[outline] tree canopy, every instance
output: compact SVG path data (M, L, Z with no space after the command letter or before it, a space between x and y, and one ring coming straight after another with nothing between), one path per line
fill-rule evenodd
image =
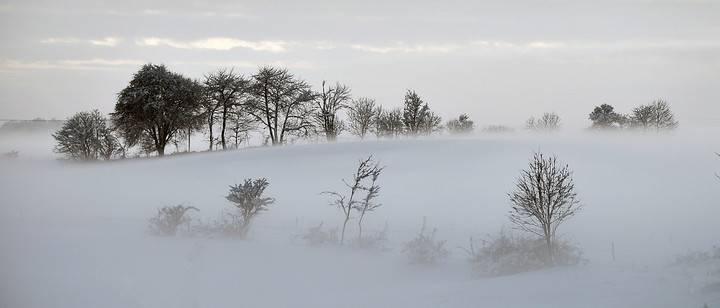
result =
M163 156L166 145L179 130L190 128L196 128L201 122L200 104L202 91L201 86L196 82L180 74L169 71L164 65L146 64L134 75L128 86L118 94L118 98L112 118L115 125L130 145L140 142L153 146L159 156Z

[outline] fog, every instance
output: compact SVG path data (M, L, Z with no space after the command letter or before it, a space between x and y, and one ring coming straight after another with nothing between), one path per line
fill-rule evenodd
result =
M684 129L671 134L578 132L549 135L523 133L395 140L346 141L332 144L308 144L92 163L62 163L44 135L2 135L2 153L18 148L19 158L0 160L0 295L0 307L40 306L71 307L85 306L158 307L354 306L471 307L481 306L596 307L695 307L720 305L720 265L671 265L677 255L692 251L706 251L720 244L718 221L720 159L715 137L705 130ZM473 271L461 247L468 247L470 238L482 239L510 227L507 215L510 206L508 194L535 151L554 155L572 171L583 210L560 226L558 232L581 248L588 263L496 278L481 277ZM292 241L293 237L322 222L330 229L342 225L341 214L321 191L332 190L344 193L342 179L349 179L357 167L358 159L372 154L387 167L379 178L381 207L366 216L363 230L369 233L387 229L389 251L380 253L339 246L309 247ZM191 217L206 222L233 206L224 198L231 184L262 176L271 183L265 194L278 200L253 222L248 240L205 235L165 237L148 234L148 219L156 214L158 207L183 203L199 208ZM425 218L453 254L436 267L408 265L401 248L419 232ZM348 237L357 236L356 219L348 224Z

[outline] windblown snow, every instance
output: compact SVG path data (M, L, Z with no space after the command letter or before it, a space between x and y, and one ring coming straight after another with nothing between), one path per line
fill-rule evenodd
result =
M718 145L700 134L583 134L575 136L526 136L364 141L262 148L83 164L60 162L50 155L21 153L18 159L0 161L0 307L699 307L720 307L720 259L674 265L675 257L693 251L708 251L720 243L720 189ZM588 263L493 278L478 275L467 261L470 238L481 240L508 227L509 196L521 169L525 168L534 150L554 155L571 169L584 209L559 227L558 232L581 248ZM349 179L357 167L358 160L371 154L387 167L379 178L381 207L364 217L363 233L387 229L389 252L376 252L341 246L305 246L292 238L321 223L331 229L342 225L342 215L323 191L345 189L341 179ZM233 206L224 198L230 186L248 178L266 178L270 184L265 194L277 200L253 222L248 240L203 235L166 237L148 234L148 219L156 214L159 207L184 203L201 209L190 214L194 222L214 219ZM433 268L409 264L400 251L421 229L424 218L453 254ZM356 221L350 220L347 237L357 236Z

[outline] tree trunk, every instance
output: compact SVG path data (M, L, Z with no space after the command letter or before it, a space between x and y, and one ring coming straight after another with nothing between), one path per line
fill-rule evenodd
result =
M554 266L554 254L552 241L550 236L548 235L546 235L546 242L548 250L548 254L550 265L550 266Z
M359 240L362 239L362 221L364 217L364 213L360 216L358 225L359 227L359 233L358 238Z
M211 118L209 121L209 151L212 151L213 149L213 126L214 122Z
M221 141L223 149L224 150L226 150L225 129L226 130L227 110L227 104L224 105L223 110L222 126L221 131Z
M349 219L349 216L346 216L346 218L343 224L343 226L341 236L341 241L340 245L343 245L344 241L345 232L346 228L346 225Z

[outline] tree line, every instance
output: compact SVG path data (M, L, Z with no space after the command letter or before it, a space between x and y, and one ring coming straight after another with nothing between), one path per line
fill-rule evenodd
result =
M372 136L379 138L391 138L434 134L446 129L452 134L471 133L475 127L474 122L465 114L442 125L442 118L436 115L415 91L407 90L402 108L385 109L369 97L353 98L349 87L339 82L332 84L323 81L320 91L313 90L306 81L293 75L287 69L267 66L260 67L257 72L249 76L238 74L232 69L219 69L206 75L200 80L194 80L167 69L165 65L147 64L134 74L128 85L118 93L114 110L107 119L96 110L77 113L66 121L62 128L53 135L57 143L54 150L72 159L85 160L110 159L117 156L125 157L129 149L135 147L148 154L154 152L163 157L169 143L178 146L186 141L189 147L192 133L203 132L209 140L208 150L238 148L254 132L262 133L264 145L280 145L307 138L322 138L328 141L335 141L339 134L346 131L362 139ZM635 108L632 117L615 115L609 105L599 107L589 116L596 128L624 127L629 124L666 130L677 127L665 101ZM532 130L552 131L560 128L560 117L553 113L546 113L540 119L530 118L525 127ZM490 132L512 131L509 127L499 125L486 128ZM346 111L346 121L341 116L341 111Z

